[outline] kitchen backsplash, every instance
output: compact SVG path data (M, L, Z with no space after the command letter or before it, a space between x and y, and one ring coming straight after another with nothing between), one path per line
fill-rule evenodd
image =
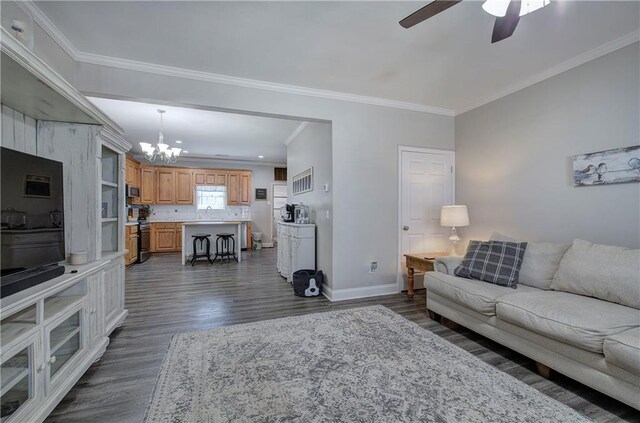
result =
M251 220L251 206L229 206L224 210L196 210L195 206L183 205L152 205L149 220L161 220L165 219L178 221L185 220L232 220L236 219Z

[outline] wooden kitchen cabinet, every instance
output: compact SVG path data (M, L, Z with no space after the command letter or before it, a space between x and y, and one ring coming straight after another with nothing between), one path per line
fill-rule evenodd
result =
M155 204L155 168L148 166L141 166L140 172L141 178L141 185L140 187L141 191L140 202L143 204Z
M193 204L194 200L194 190L193 175L191 170L185 169L180 169L175 172L175 204Z
M207 185L226 186L227 178L227 174L225 170L198 169L194 171L194 185Z
M137 261L138 257L138 238L139 236L137 224L132 226L126 226L126 244L127 252L125 256L125 265L129 266Z
M182 228L181 223L151 223L151 252L171 252L180 251L182 246L181 237L181 230Z
M244 171L240 173L240 205L251 205L252 189L252 173Z
M250 205L252 201L252 172L248 170L210 169L197 169L173 167L156 167L141 165L139 171L139 177L141 193L139 204L194 204L195 198L195 185L204 185L225 186L227 190L227 205Z
M227 205L239 205L241 196L240 195L240 172L236 171L231 171L227 173Z
M176 170L170 169L156 168L156 193L155 204L175 204Z
M136 187L140 187L140 163L131 158L127 156L126 159L125 176L125 180L126 184Z
M252 176L252 171L229 171L227 174L227 201L228 205L251 205Z

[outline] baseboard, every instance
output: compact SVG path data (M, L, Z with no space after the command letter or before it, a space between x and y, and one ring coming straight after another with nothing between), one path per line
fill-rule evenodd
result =
M323 284L322 292L325 297L331 301L342 301L346 300L371 297L394 294L399 292L397 284L393 283L391 284L378 285L358 288L338 289L333 289Z

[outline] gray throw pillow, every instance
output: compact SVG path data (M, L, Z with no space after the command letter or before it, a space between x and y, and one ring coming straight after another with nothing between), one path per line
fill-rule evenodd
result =
M465 278L475 279L506 287L516 288L520 269L527 245L527 242L519 243L515 242L495 241L481 242L483 241L470 241L466 254L461 265L456 268L455 275Z
M529 286L535 287L540 289L549 290L554 276L565 253L571 244L567 244L547 242L528 242L519 275L518 283ZM490 240L495 241L505 241L518 242L512 238L494 231L491 235Z

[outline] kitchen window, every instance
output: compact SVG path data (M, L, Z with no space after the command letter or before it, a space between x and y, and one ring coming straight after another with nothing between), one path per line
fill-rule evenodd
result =
M198 185L196 188L196 204L197 210L205 210L209 209L218 210L225 210L227 202L226 195L226 186L202 186Z

